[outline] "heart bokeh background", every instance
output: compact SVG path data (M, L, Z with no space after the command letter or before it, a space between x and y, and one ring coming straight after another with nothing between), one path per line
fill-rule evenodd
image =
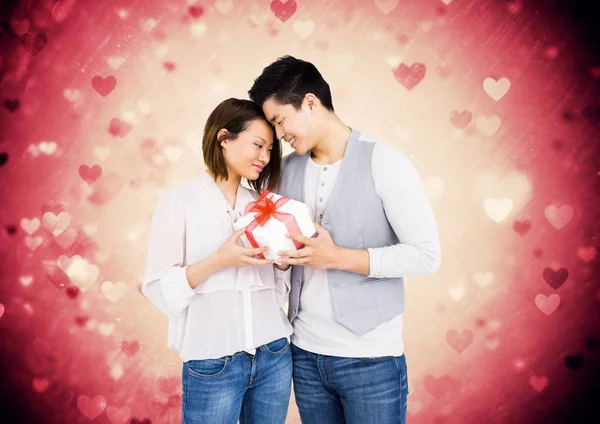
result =
M409 423L565 423L596 422L600 374L600 285L598 281L600 70L593 20L573 2L431 0L415 1L271 0L3 1L0 35L0 182L0 254L1 421L8 423L180 423L180 358L166 347L167 320L140 293L150 218L158 196L204 171L200 142L204 121L212 109L226 97L243 97L263 67L286 53L314 62L332 87L335 109L346 123L368 134L392 142L414 161L438 219L444 263L436 276L408 278L404 337L409 368ZM287 422L300 422L293 398Z

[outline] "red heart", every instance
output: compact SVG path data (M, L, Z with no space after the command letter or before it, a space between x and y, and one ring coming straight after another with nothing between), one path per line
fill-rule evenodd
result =
M117 118L113 118L110 122L109 127L109 133L114 136L118 136L122 138L126 136L130 132L132 128L131 124L121 120Z
M394 75L397 81L409 90L413 89L425 76L426 72L426 68L424 64L420 63L413 63L410 67L403 63L401 63L394 72Z
M293 0L289 0L283 4L280 0L273 0L270 5L270 9L279 20L283 22L287 21L297 10L297 3Z
M568 271L566 268L562 267L556 270L548 267L543 270L543 277L548 284L555 289L557 289L565 283L568 278Z
M523 236L528 233L531 227L531 223L529 220L525 220L519 221L521 220L515 220L513 224L513 228L515 232L521 236Z
M4 106L8 111L12 113L18 110L20 106L20 101L17 99L6 99L4 102Z
M199 5L193 5L188 8L188 12L193 18L197 19L201 17L204 13L204 9Z
M163 66L169 72L173 71L175 68L175 64L172 62L165 62Z
M36 392L41 393L42 393L46 391L49 385L49 380L44 378L34 378L33 383L33 387Z
M134 418L131 419L130 424L152 424L152 423L151 419L147 418L140 420L134 417Z
M75 319L76 324L82 327L86 325L89 320L89 317L87 316L76 316Z
M90 167L86 165L81 165L79 168L79 174L81 178L89 184L93 184L100 177L102 173L102 169L100 165L94 165Z
M460 129L464 129L472 120L472 114L470 111L466 110L459 112L455 110L451 110L450 115L449 114L451 123L456 127Z
M30 25L29 20L25 19L21 20L20 20L15 19L11 20L10 24L13 30L16 34L19 37L27 33L30 27Z
M75 299L79 296L80 292L80 289L76 286L70 286L66 289L66 293L71 299Z
M103 78L97 75L92 78L92 86L101 96L105 97L112 92L115 87L116 87L117 81L114 76L110 76Z
M30 31L29 32L21 36L20 39L21 44L25 50L33 56L35 56L43 50L47 44L48 40L45 34Z

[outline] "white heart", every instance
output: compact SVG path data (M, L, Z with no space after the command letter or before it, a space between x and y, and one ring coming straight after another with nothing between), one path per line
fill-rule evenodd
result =
M479 130L484 134L489 137L496 133L500 127L501 123L500 117L496 116L489 117L481 115L476 118L476 125Z
M511 212L513 208L513 201L509 198L503 198L499 199L489 198L484 201L484 209L488 216L496 222L499 223L503 221Z
M95 146L93 150L94 155L101 161L105 161L108 157L109 156L111 151L109 147L107 146Z
M112 70L116 70L122 66L125 61L126 60L122 57L118 56L111 56L107 59L107 63Z
M113 284L113 283L109 281L102 282L101 290L105 297L111 301L111 302L115 303L123 297L126 291L127 287L126 283L122 281Z
M294 29L297 34L302 38L306 38L314 31L315 25L314 21L310 20L303 21L299 20L294 23Z
M544 211L545 216L549 223L553 225L557 229L562 229L572 219L574 212L573 208L569 205L564 205L559 208L553 204L547 206Z
M511 84L508 78L504 77L496 81L494 78L488 77L484 79L483 84L484 91L493 99L497 101L499 100L507 94L510 88Z
M39 144L39 150L43 153L48 154L46 155L51 155L55 153L57 149L57 143L53 141L50 142L44 141Z
M215 3L215 7L221 14L226 15L233 9L233 1L231 0L217 0Z
M390 13L398 6L399 0L375 0L375 4L381 12L387 15Z
M449 289L448 288L448 293L453 300L458 301L463 298L466 292L466 288L463 286L457 286Z
M489 285L493 280L493 274L490 270L485 272L476 272L473 276L474 281L481 287L485 287Z

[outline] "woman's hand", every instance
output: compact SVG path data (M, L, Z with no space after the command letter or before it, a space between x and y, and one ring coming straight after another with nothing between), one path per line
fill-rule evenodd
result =
M242 234L246 231L244 227L234 233L230 238L226 240L220 248L215 252L215 256L217 259L220 266L224 268L231 267L244 267L249 265L253 265L257 266L274 264L274 260L256 258L255 256L268 250L267 246L256 248L247 248L237 243Z

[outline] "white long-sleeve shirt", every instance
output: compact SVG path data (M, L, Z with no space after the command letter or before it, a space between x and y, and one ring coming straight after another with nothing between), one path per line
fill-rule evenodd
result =
M434 215L416 169L409 159L392 145L384 141L377 141L372 155L372 176L377 194L381 199L387 218L401 243L394 245L367 249L369 253L370 271L369 277L402 277L435 273L440 263L440 250L438 233ZM402 336L403 318L402 313L360 337L335 320L326 270L317 270L305 267L299 314L293 323L294 331L291 342L306 350L321 354L345 357L401 356L404 351ZM343 158L333 164L319 165L309 158L305 176L305 200L314 220L320 223L328 200L339 172Z
M256 200L257 193L240 185L237 193L235 210L230 207L215 182L206 171L201 176L180 187L165 193L157 203L152 220L148 242L147 261L142 292L157 308L169 317L168 347L179 351L182 360L218 358L244 350L252 353L256 347L291 334L292 329L282 308L286 304L290 286L290 271L276 273L272 265L238 268L227 268L219 270L193 289L188 285L185 267L212 255L233 233L233 223L243 212L248 202Z

